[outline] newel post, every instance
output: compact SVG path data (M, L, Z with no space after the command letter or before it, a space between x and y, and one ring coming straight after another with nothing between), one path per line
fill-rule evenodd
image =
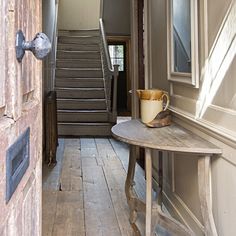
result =
M119 65L113 65L114 69L113 78L113 98L112 111L113 121L116 122L117 116L117 83L119 71Z

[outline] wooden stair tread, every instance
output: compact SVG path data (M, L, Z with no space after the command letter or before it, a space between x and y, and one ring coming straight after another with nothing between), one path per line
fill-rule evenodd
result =
M106 101L106 99L99 98L95 99L94 98L84 99L80 98L82 99L77 98L79 99L75 98L74 99L72 98L67 98L69 99L65 98L57 98L57 101L76 101L83 102L92 101L90 102L95 101L93 102L102 101Z
M75 110L63 109L65 110L61 109L60 110L56 110L60 113L108 113L108 111L106 110Z
M69 80L80 81L84 81L86 79L92 81L103 81L103 77L90 77L92 78L86 77L87 78L83 77L56 77L56 80L64 80L62 79Z
M102 69L100 68L69 68L59 67L61 68L56 68L56 70L62 70L77 71L88 71L86 70L91 71L102 71Z
M71 89L71 91L75 90L88 91L92 90L93 91L104 91L104 88L74 88L66 87L60 88L56 87L56 90L64 90L68 91L66 90L70 91Z
M110 122L58 122L58 124L75 125L87 126L88 125L94 126L99 125L99 126L106 125L111 125Z
M77 58L79 59L75 58L58 58L55 60L60 61L92 61L90 60L95 61L101 62L101 60L99 59L91 58L93 59L89 58Z
M58 106L57 110L58 122L58 129L59 135L72 136L78 136L82 135L89 136L110 136L112 124L109 120L110 114L108 111L104 84L104 78L101 59L100 48L100 30L84 30L80 31L66 30L59 30L58 35L58 47L57 51L55 88L57 92L57 102Z
M100 51L96 51L90 50L92 51L82 50L59 50L56 52L60 52L73 53L82 53L86 54L89 53L94 54L92 53L96 54L100 54Z

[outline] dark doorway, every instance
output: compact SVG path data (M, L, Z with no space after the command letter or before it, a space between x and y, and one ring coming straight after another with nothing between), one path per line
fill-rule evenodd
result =
M138 20L138 81L139 89L144 89L145 87L144 83L145 85L144 72L145 74L144 67L144 24L144 19L143 21L144 13L144 0L140 0L137 2L138 6L137 18ZM145 160L144 155L145 157L145 152L144 148L139 148L139 157L138 162L140 166L144 169L145 169Z
M144 40L143 36L144 32L144 19L143 21L144 13L144 0L139 0L138 3L138 68L139 72L138 73L139 79L138 81L139 85L139 89L144 89Z
M131 107L130 106L130 96L129 92L130 88L129 75L129 67L128 52L129 48L127 40L123 40L119 38L120 39L111 39L108 41L110 57L111 57L111 61L112 65L116 64L120 65L119 68L119 74L117 86L117 111L119 116L130 116Z

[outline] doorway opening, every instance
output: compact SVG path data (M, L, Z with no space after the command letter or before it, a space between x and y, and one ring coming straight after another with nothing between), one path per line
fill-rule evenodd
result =
M118 64L119 66L119 73L117 87L117 110L118 116L130 116L131 114L131 96L129 91L131 90L130 73L129 51L130 47L130 39L127 37L109 37L108 40L109 54L110 52L111 61L112 65Z

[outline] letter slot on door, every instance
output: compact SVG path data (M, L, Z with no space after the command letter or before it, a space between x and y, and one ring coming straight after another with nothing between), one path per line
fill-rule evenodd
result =
M8 202L13 194L25 173L29 165L30 157L30 128L27 128L27 130L17 138L17 140L11 145L7 151L6 156L6 202Z

